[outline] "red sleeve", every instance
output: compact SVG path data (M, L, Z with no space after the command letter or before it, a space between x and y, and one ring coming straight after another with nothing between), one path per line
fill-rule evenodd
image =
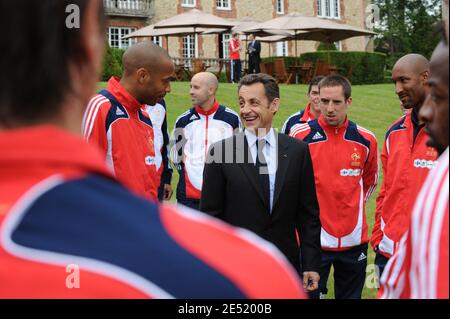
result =
M377 197L376 202L375 221L371 241L372 248L376 248L381 241L383 236L381 228L381 214L384 200L387 190L386 175L387 177L388 154L386 144L385 142L380 156L383 172L384 179L383 180L380 191Z
M363 183L365 198L366 203L375 190L378 183L379 170L378 149L378 144L376 138L372 136L371 140L368 160L365 166L363 178Z
M85 118L83 122L83 136L90 144L94 145L100 149L102 153L106 157L108 146L107 135L106 128L105 130L107 112L111 106L110 102L104 98L96 96L90 102L86 111Z

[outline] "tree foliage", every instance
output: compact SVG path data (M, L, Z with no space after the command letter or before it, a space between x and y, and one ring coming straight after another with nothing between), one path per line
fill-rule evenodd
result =
M388 62L389 68L400 57L409 53L418 53L430 58L434 48L440 40L436 32L436 25L441 19L442 13L441 0L375 0L373 1L380 9L380 21L375 30L381 35L376 39L376 51L388 54Z

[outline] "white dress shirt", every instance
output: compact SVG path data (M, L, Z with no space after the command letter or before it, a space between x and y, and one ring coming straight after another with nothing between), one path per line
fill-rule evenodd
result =
M275 186L277 167L278 155L277 146L278 146L276 134L273 128L272 128L265 137L257 137L253 132L249 130L245 130L245 135L249 146L253 161L256 166L256 159L258 151L258 147L257 143L258 139L265 139L266 143L265 147L263 149L263 153L267 163L269 178L270 202L270 212L273 208L273 205Z

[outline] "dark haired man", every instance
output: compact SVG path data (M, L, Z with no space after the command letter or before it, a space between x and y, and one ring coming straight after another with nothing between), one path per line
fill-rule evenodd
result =
M320 221L311 160L307 145L284 134L277 134L272 127L273 118L280 106L280 98L279 87L274 78L264 74L252 74L244 77L239 84L239 99L241 119L246 131L211 146L204 172L204 181L200 206L202 211L234 225L248 229L265 239L275 244L287 257L300 273L299 246L296 239L296 229L300 235L304 286L309 292L318 289L320 261Z
M102 4L101 0L52 0L30 1L0 1L0 28L13 28L14 33L5 34L7 44L0 57L0 142L0 298L237 298L298 298L303 296L294 271L285 258L270 244L192 211L159 206L133 194L117 182L109 172L100 153L81 139L80 127L86 104L95 89L101 69L104 43ZM63 27L67 5L78 5L81 13L81 29L68 29ZM216 246L222 247L223 251L218 256Z
M320 82L325 76L318 76L313 78L309 84L308 93L307 95L309 100L309 103L304 110L301 111L294 114L287 119L282 129L282 133L289 135L291 131L297 127L302 125L312 120L318 119L321 113L320 106L319 90L318 86Z
M322 266L320 274L320 294L327 295L327 282L331 267L334 266L335 292L336 299L360 299L365 280L368 244L369 239L365 213L365 204L377 186L378 172L378 155L377 142L374 134L350 121L347 115L349 107L352 103L350 82L345 78L339 75L325 77L319 84L321 115L318 119L308 122L292 131L290 135L308 143L313 163L322 227L321 237L322 253Z

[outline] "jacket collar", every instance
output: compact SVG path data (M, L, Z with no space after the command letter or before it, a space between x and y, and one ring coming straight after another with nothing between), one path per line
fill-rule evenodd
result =
M326 132L340 133L346 131L349 125L349 120L347 115L346 118L344 122L341 126L337 127L329 125L326 121L325 122L324 116L321 115L318 120L319 124L324 130Z
M308 122L310 120L315 120L316 118L312 112L311 111L311 104L308 104L305 109L304 112L303 117L302 115L301 121L306 122Z
M195 110L199 115L208 116L209 116L217 112L220 106L220 104L216 101L215 101L213 106L209 111L205 112L200 106L196 106L195 109Z
M135 97L134 97L127 91L125 89L120 83L120 79L116 77L112 77L108 82L107 89L125 108L133 113L133 114L140 109L144 108L145 106L138 102Z

